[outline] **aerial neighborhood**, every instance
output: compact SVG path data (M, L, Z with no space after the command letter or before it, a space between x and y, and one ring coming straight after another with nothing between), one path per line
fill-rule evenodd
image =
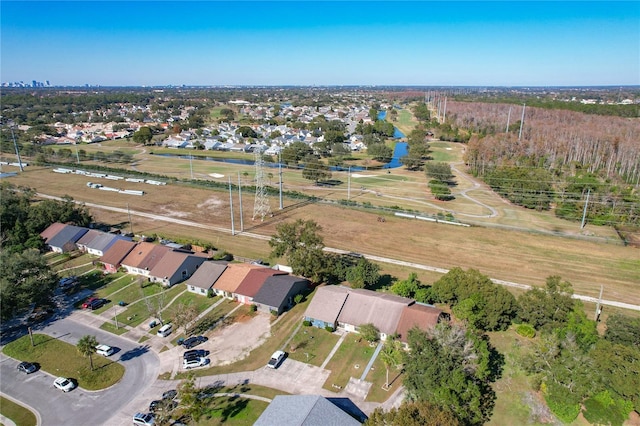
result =
M589 88L301 87L162 87L148 88L3 88L2 114L12 121L1 128L2 249L0 262L2 333L0 414L17 424L194 425L370 425L637 424L640 412L638 250L640 158L635 87L606 92Z

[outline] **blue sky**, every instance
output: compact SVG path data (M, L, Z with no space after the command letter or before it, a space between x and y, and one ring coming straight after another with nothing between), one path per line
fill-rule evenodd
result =
M260 1L213 2L130 1L13 2L1 1L1 81L49 81L56 85L314 85L432 85L509 86L640 85L640 2L535 2L513 1L390 2L378 1L334 2Z

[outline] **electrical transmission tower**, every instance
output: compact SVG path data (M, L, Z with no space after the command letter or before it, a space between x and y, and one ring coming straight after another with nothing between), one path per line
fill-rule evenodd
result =
M267 186L265 182L264 171L264 165L262 153L258 150L255 150L255 176L256 190L254 206L253 219L254 220L259 217L263 221L266 216L272 214L266 191Z

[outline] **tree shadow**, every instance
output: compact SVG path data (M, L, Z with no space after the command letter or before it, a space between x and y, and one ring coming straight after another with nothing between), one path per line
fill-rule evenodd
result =
M121 361L125 361L141 356L146 353L149 352L149 348L151 348L147 345L143 345L145 346L139 346L126 352L122 353L122 354L119 359Z
M383 274L373 286L368 287L369 290L379 291L380 290L385 289L389 287L393 284L393 282L397 281L397 277L395 277L389 274Z

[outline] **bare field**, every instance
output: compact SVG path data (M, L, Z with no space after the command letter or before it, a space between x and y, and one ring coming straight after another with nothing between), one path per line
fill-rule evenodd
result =
M326 246L443 268L461 267L477 269L490 277L532 285L543 285L546 277L557 274L573 283L576 293L597 297L600 285L604 285L604 298L640 304L640 250L619 245L482 227L464 228L401 218L385 215L385 223L377 222L378 214L322 204L311 204L285 199L285 210L279 212L277 199L270 200L274 215L263 222L251 220L253 209L253 193L243 193L243 218L245 231L266 236L272 235L278 223L298 219L313 219L322 226ZM158 234L172 238L191 238L212 243L218 247L241 256L267 259L270 251L267 241L241 235L231 236L229 231L231 227L229 192L202 189L183 184L157 186L124 182L101 181L103 185L124 186L128 189L141 189L147 192L143 197L131 196L87 188L85 176L55 174L47 169L31 167L27 171L8 180L14 184L32 187L45 194L59 196L67 194L80 201L124 209L120 213L91 209L96 220L128 227L127 205L131 209L134 233ZM213 227L206 229L141 217L136 212L156 214L171 218L191 221ZM232 194L236 232L241 227L238 192ZM410 272L408 268L389 268L387 273L404 280ZM513 221L522 220L530 213L509 205ZM435 276L430 272L427 282Z

